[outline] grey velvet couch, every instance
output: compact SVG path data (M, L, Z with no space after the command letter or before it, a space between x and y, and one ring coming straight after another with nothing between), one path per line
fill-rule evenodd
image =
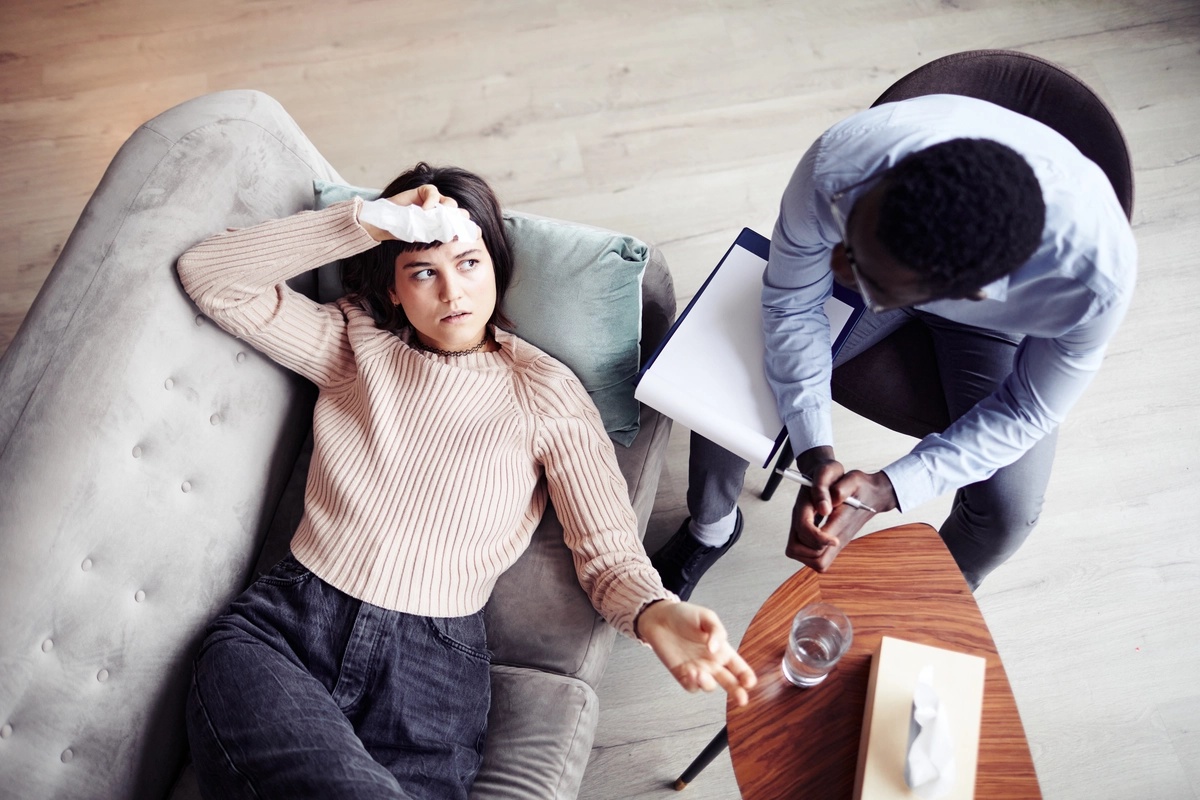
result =
M191 660L205 626L257 573L280 557L299 518L313 388L222 331L197 312L178 284L173 265L184 249L214 232L312 207L312 180L339 178L276 101L246 90L203 96L166 112L141 127L116 155L0 366L0 798L188 798L198 796L188 763L183 707ZM531 548L503 578L487 609L494 692L486 759L473 798L574 798L587 761L599 712L595 691L616 633L593 612L577 581L552 510L541 523ZM644 533L669 433L669 421L644 408L634 444L616 448ZM653 251L642 284L643 350L651 350L674 316L673 289L665 266ZM320 299L327 276L310 274L295 286Z

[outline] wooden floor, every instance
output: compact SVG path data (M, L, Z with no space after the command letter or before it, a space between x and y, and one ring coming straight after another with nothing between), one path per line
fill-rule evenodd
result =
M781 191L802 152L827 125L865 106L898 76L940 55L975 48L1015 48L1055 60L1088 81L1115 111L1131 145L1138 186L1134 223L1143 265L1137 297L1097 380L1065 425L1044 519L1031 541L976 594L1008 668L1045 795L1050 798L1194 798L1200 796L1200 528L1193 519L1200 496L1200 348L1190 342L1200 304L1200 133L1200 6L1193 0L843 0L837 3L758 0L556 0L552 2L369 0L208 0L192 3L115 0L2 0L0 15L0 351L8 345L108 161L135 126L180 101L214 90L251 86L277 97L349 182L378 186L417 159L461 164L490 178L509 207L625 230L663 247L685 301L743 225L769 233ZM641 647L621 642L602 687L603 716L582 796L594 800L674 796L667 785L722 723L723 700L681 693ZM694 595L719 610L738 638L756 607L794 567L782 555L791 487L770 504L756 499L763 477L754 474L743 501L748 533ZM835 419L843 462L875 470L906 450L910 442L839 411ZM677 428L647 543L652 548L669 536L683 515L687 432ZM728 757L723 755L683 796L695 799L737 796ZM942 499L904 517L884 516L876 527L911 519L939 523L948 505Z

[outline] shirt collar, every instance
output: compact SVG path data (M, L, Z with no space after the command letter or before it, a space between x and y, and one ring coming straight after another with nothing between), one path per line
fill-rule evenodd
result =
M1011 276L1004 276L984 286L981 290L984 295L984 299L1004 302L1007 298ZM952 307L959 307L962 303L971 304L979 301L963 299L939 299L920 304L915 307L925 310L930 310L937 314L935 309L940 308L948 310L947 303Z
M1006 275L981 288L986 298L990 300L1005 301L1007 297L1010 276Z

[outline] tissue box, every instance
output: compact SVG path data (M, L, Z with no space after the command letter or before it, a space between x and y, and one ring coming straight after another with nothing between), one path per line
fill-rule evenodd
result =
M920 671L927 665L933 665L933 686L945 707L952 731L956 777L951 791L944 798L956 800L973 798L976 773L986 662L984 658L885 636L872 660L858 759L854 796L855 800L884 800L920 797L905 783L905 767L909 746L914 691Z

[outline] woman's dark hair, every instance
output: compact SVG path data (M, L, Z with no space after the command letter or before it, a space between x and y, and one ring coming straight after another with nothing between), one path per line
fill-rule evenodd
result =
M898 261L922 275L939 296L960 296L977 290L1023 265L1039 247L1046 216L1041 187L1030 165L1013 149L992 140L959 138L934 145L903 157L886 175L875 236Z
M458 167L433 167L422 161L396 178L383 190L381 197L386 198L426 184L434 185L443 196L453 198L480 228L483 241L493 261L496 286L496 307L488 323L509 325L499 310L512 277L512 251L505 232L500 205L490 186L478 175ZM394 287L396 258L403 253L430 249L443 243L415 243L387 240L378 246L343 261L342 280L347 296L354 301L367 303L381 329L399 331L410 325L403 309L392 301L390 291Z

